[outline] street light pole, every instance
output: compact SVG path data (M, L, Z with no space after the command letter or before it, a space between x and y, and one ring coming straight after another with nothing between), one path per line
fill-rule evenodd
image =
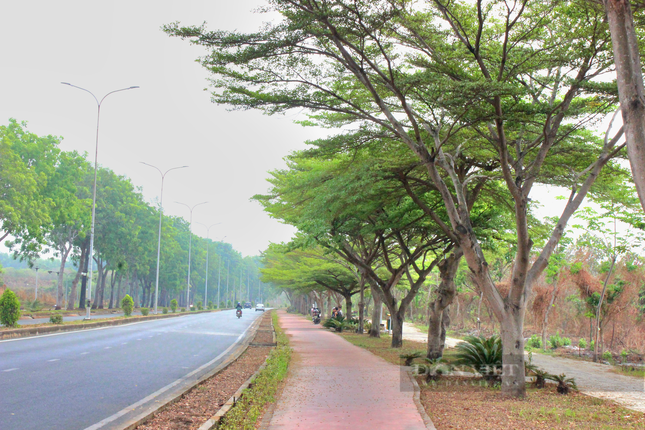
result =
M229 294L229 282L230 264L230 260L227 260L227 278L226 289L227 287L226 294L226 302L225 309L228 304Z
M93 191L92 210L90 240L89 263L88 293L86 297L88 302L85 319L90 319L90 307L92 285L93 269L92 259L94 242L95 224L96 200L97 177L98 155L99 131L100 115L101 105L106 97L114 93L139 88L139 86L133 86L112 91L108 93L99 101L97 97L90 91L84 88L65 82L60 83L66 85L79 89L88 93L94 98L97 104L97 123L96 134L95 153L94 174Z
M207 300L208 282L208 270L209 264L208 266L209 256L209 232L211 227L221 224L222 223L218 223L207 226L205 224L199 223L197 223L207 228L207 238L206 243L207 247L206 262L205 285L204 307L205 306L206 308L208 304Z
M161 230L162 228L163 202L163 190L165 175L170 171L183 168L187 168L189 166L184 166L174 167L162 173L160 169L150 164L144 162L140 162L143 164L154 168L160 172L161 178L160 205L160 215L159 220L158 239L157 262L156 272L155 297L154 314L158 314L158 292L159 282L160 260Z
M217 304L217 308L219 311L221 303L220 292L221 270L222 266L222 261L221 256L218 256L219 261L218 278L218 287ZM220 244L226 236L224 236L219 240Z
M38 292L38 273L39 267L37 266L35 267L36 275L35 292L35 299L33 300L37 300Z
M202 202L195 205L191 207L183 203L179 202L174 202L185 206L190 210L189 231L189 250L188 263L187 286L187 299L186 308L190 311L190 300L189 296L190 292L190 279L191 257L192 235L192 215L194 208L200 205L206 204L208 202Z

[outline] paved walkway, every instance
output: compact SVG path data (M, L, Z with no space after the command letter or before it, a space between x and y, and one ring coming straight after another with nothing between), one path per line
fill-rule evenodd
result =
M533 352L533 358L534 364L552 374L560 374L564 373L569 377L574 377L581 392L594 397L612 400L627 408L645 413L645 379L617 374L611 371L611 366L590 362L546 355ZM427 342L427 334L422 332L417 328L404 322L403 338L414 341ZM461 340L446 337L446 347L454 347Z
M363 349L353 345L338 336L302 317L279 312L280 324L290 339L290 344L294 351L292 358L288 380L268 426L268 430L303 429L318 428L328 430L371 430L380 429L419 430L434 429L431 423L425 424L414 398L414 388L406 373L401 373L399 366L393 365Z

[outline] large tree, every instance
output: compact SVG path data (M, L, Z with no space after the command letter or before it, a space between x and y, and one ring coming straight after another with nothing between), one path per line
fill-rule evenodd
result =
M406 0L380 1L271 0L270 8L282 14L283 20L252 34L219 31L209 32L203 27L167 26L166 31L212 49L202 62L215 76L213 101L239 108L259 108L271 113L298 107L312 110L312 120L330 126L369 121L387 130L407 145L423 164L442 199L449 223L440 224L447 236L461 249L475 280L501 324L503 344L503 393L524 396L523 320L532 285L545 268L571 216L580 205L604 166L622 149L617 136L601 142L581 133L577 141L573 139L578 131L613 108L611 88L596 79L612 69L604 12L599 5L583 1L559 2L495 2L481 0L471 3L435 1L421 11ZM517 235L516 252L508 295L503 296L494 285L467 207L467 184L481 172L473 170L464 179L458 176L459 158L471 156L471 144L477 143L477 156L496 161L494 170L512 197ZM535 260L530 259L533 245L529 230L529 202L533 186L541 181L546 161L560 155L563 147L571 158L570 170L559 174L561 182L571 186L571 195L548 241ZM467 128L481 136L476 142L465 141L461 133Z

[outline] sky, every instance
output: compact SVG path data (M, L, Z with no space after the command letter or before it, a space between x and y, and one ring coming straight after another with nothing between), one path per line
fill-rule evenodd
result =
M276 16L253 12L263 0L157 1L3 0L0 22L0 124L7 125L10 118L27 122L29 132L62 137L61 149L88 153L88 159L94 159L97 106L91 95L60 83L67 82L91 91L99 100L110 91L137 85L141 88L113 94L106 98L101 107L98 157L99 164L131 179L149 203L156 204L160 194L161 176L155 169L142 165L142 161L156 166L162 171L187 164L190 168L169 172L164 183L164 213L189 219L189 210L175 201L191 206L207 201L193 210L193 233L206 238L206 225L222 223L210 229L210 239L227 241L244 255L257 255L272 242L288 241L294 232L293 228L270 218L258 203L249 201L252 196L268 191L268 171L285 167L283 157L306 146L304 141L324 136L323 131L294 124L300 113L268 117L256 111L233 112L211 103L208 88L208 72L194 61L207 51L161 32L162 25L177 21L185 25L199 25L206 22L209 29L252 31Z
M257 255L272 242L288 242L296 230L269 217L258 203L249 200L253 195L265 193L269 188L267 172L285 167L284 157L292 151L305 148L305 141L325 136L328 131L294 125L294 120L303 118L302 112L296 111L286 115L266 116L257 111L233 112L210 102L208 74L195 60L206 53L204 49L163 33L160 26L177 21L184 25L199 25L206 22L209 29L253 31L277 16L253 12L265 2L261 0L112 1L108 2L69 0L29 0L13 1L3 0L0 19L0 124L7 125L9 118L28 122L28 130L39 135L54 135L62 137L61 149L87 153L90 160L94 159L96 124L96 103L90 94L60 83L67 82L93 92L99 100L110 91L137 85L141 88L112 94L102 102L98 158L100 164L130 178L152 205L159 200L161 180L158 171L140 163L146 162L163 170L185 165L190 168L169 172L164 183L164 213L189 219L189 210L177 201L189 206L206 202L193 210L193 233L206 238L206 225L218 224L210 229L210 239L227 241L245 256ZM543 204L538 216L558 216L565 203L554 199L559 195L568 195L567 190L536 189L532 196Z

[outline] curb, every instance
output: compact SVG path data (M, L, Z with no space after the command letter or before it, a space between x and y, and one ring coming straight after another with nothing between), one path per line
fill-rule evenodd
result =
M158 315L145 316L126 319L126 318L115 320L109 320L93 322L83 324L55 325L14 329L0 331L0 340L13 339L54 333L65 332L78 331L103 327L123 325L128 324L154 320L178 317L189 315L194 315L204 313L217 312L219 311L194 311L189 313Z
M423 421L425 425L427 430L437 430L430 418L426 412L420 400L420 388L416 380L413 376L411 370L406 370L406 373L410 379L414 388L413 400Z
M229 411L243 395L243 391L249 387L253 381L259 374L263 370L267 367L268 355L264 362L257 370L233 395L220 409L217 413L198 428L198 430L210 430L214 429L218 426L219 422ZM274 343L272 344L256 344L252 343L248 346L277 346L276 338L273 322L271 323ZM261 331L259 329L255 332Z

